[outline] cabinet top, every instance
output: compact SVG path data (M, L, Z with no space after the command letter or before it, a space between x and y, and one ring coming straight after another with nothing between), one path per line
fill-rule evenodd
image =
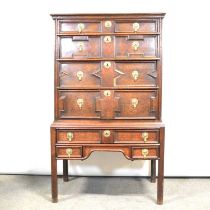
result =
M104 19L111 18L125 19L132 18L162 18L164 17L166 13L85 13L83 14L51 14L52 18L54 19L58 19L79 18L90 18L92 17L101 19L106 18Z

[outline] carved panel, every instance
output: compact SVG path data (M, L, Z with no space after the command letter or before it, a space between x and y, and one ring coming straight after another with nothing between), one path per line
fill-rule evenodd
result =
M59 72L60 83L60 87L62 88L81 87L99 87L101 82L99 77L97 76L95 72L98 71L100 71L100 67L101 67L100 63L95 63L77 62L73 62L71 63L66 63L60 64L60 69L59 67L60 73Z

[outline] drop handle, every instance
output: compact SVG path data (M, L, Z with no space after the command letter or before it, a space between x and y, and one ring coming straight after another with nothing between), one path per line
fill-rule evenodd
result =
M74 151L70 148L68 148L67 150L66 148L66 153L68 156L70 158L73 152Z

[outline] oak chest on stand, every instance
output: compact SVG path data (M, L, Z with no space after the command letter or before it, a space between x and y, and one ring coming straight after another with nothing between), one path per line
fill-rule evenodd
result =
M158 163L157 190L157 204L163 204L164 154L164 126L161 121L162 66L161 39L163 13L141 13L138 14L52 14L55 24L55 80L54 84L55 102L55 120L51 126L51 147L52 201L57 202L58 193L57 184L57 160L63 160L63 180L68 182L68 160L78 159L83 160L89 157L92 152L99 151L122 152L128 160L151 160L151 181L156 182L156 159Z

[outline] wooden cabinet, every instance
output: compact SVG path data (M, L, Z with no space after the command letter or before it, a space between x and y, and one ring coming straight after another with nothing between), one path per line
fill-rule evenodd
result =
M121 152L128 160L151 160L151 181L156 182L156 160L158 161L157 192L157 203L162 205L163 201L164 147L164 126L161 121L162 68L162 54L161 50L162 22L164 14L160 13L139 14L56 14L52 15L55 22L55 80L54 84L55 102L55 120L51 126L51 155L52 177L52 202L57 202L58 191L57 186L57 160L63 160L63 175L64 181L68 181L68 160L85 160L95 151Z

